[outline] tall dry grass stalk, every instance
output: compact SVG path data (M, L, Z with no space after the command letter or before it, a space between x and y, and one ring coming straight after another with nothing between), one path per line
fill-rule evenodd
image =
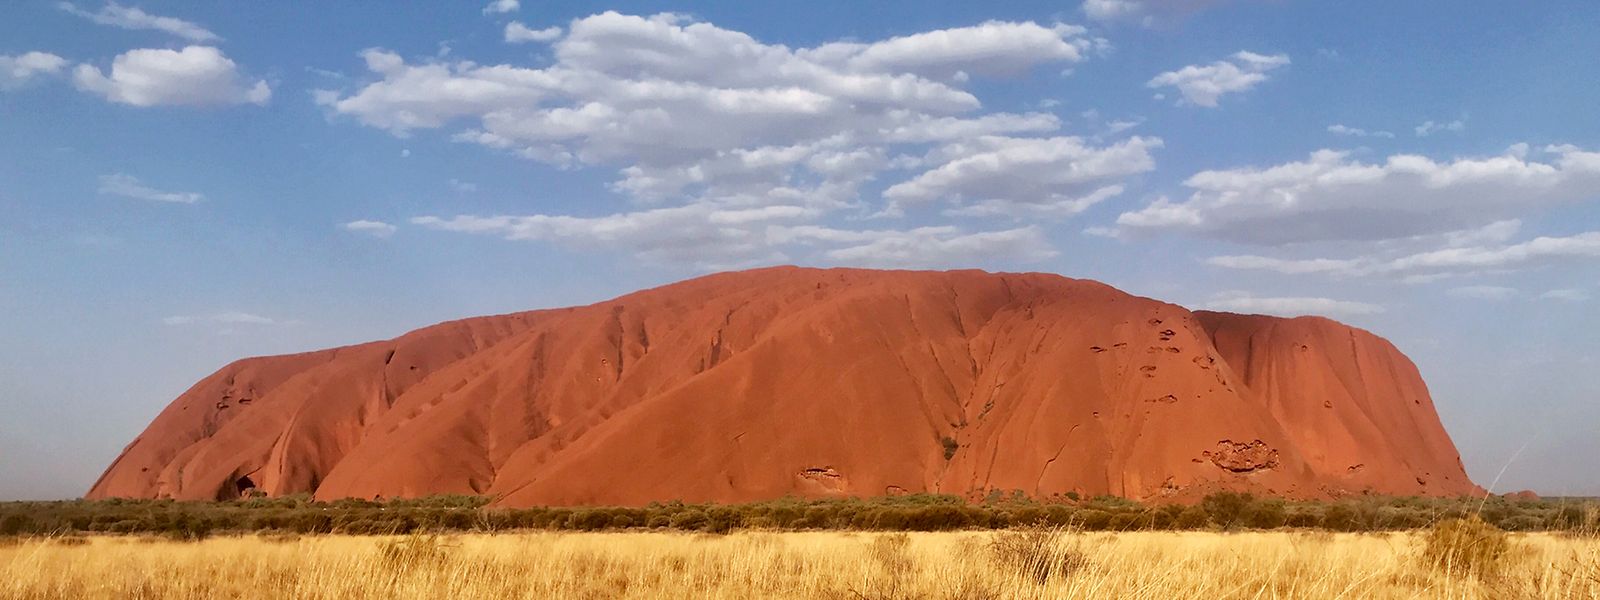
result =
M0 597L23 599L86 598L296 598L319 599L464 598L764 598L891 599L1172 598L1600 598L1600 538L1539 534L1513 535L1494 577L1464 575L1436 567L1427 557L1422 534L1340 534L1301 532L1208 533L1188 532L1080 533L1039 531L882 534L836 532L744 532L723 536L676 533L560 533L387 537L324 536L224 537L195 542L129 537L94 537L67 542L36 538L0 545Z

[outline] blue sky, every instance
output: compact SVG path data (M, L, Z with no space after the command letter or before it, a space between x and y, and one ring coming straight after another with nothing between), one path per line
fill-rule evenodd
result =
M0 498L76 497L170 399L231 359L365 341L464 316L584 303L720 269L779 264L1044 271L1095 279L1189 307L1281 314L1323 313L1387 336L1419 364L1472 475L1497 489L1600 495L1600 334L1600 112L1600 5L1587 1L1451 3L1109 0L998 3L808 2L756 8L745 2L591 4L504 1L401 8L365 4L13 2L0 20L0 340Z

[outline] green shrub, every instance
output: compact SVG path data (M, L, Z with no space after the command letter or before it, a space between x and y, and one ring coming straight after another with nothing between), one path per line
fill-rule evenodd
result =
M1045 523L1057 526L1067 526L1075 523L1076 519L1074 510L1067 506L1056 504L1048 506L1044 510L1044 515L1043 519Z
M297 533L306 534L327 533L333 530L333 519L331 515L321 512L302 512L295 515L287 520L288 529Z
M1288 519L1285 503L1280 499L1255 500L1248 508L1247 521L1248 526L1259 529L1274 529L1284 526Z
M1356 531L1359 525L1359 516L1354 508L1344 503L1338 503L1327 507L1322 518L1321 526L1328 529L1339 531Z
M1498 523L1508 518L1514 514L1514 508L1506 504L1504 500L1498 498L1484 505L1475 515L1486 523Z
M1389 506L1376 509L1376 515L1379 527L1385 529L1413 529L1427 526L1434 521L1433 517L1415 508L1400 506Z
M604 529L610 526L612 519L611 515L603 510L581 510L573 513L566 519L565 528L579 530L597 530Z
M1295 526L1299 528L1317 528L1322 525L1322 514L1312 507L1291 507L1282 525Z
M560 508L555 508L551 509L539 510L534 513L533 520L537 527L556 529L560 529L564 527L566 523L570 522L570 516L574 511L570 509Z
M772 526L784 528L790 527L793 523L801 518L802 514L795 506L782 505L770 509L766 515L771 522Z
M706 520L701 529L707 533L722 534L728 533L743 525L741 516L736 510L725 507L716 507L708 512Z
M572 511L562 508L545 508L543 509L531 509L527 512L525 518L531 527L557 529L563 527Z
M374 501L313 502L309 497L267 498L214 502L177 502L169 500L113 500L42 502L0 502L0 536L96 533L153 534L193 540L221 532L245 532L403 534L415 531L495 531L523 528L588 530L645 527L720 532L752 527L787 529L846 529L892 531L929 531L1008 527L1038 523L1076 526L1086 530L1195 529L1214 523L1223 528L1272 528L1284 526L1350 531L1426 528L1436 521L1473 515L1483 503L1485 521L1506 530L1587 532L1600 529L1600 506L1591 501L1557 500L1509 502L1493 498L1392 498L1366 496L1330 502L1259 499L1236 493L1213 494L1195 506L1151 506L1107 495L1072 504L1057 495L1044 502L1011 491L996 491L986 503L972 503L951 495L919 494L862 499L785 499L736 505L695 505L678 502L657 503L645 508L618 507L487 509L484 498L461 496Z
M33 520L29 516L18 514L7 514L0 518L0 535L8 536L26 533L32 533L34 526Z
M951 437L945 436L940 440L945 460L950 461L958 450L959 446L958 441Z
M1111 514L1101 510L1091 509L1077 511L1078 523L1082 529L1090 531L1102 531L1106 530L1110 527L1112 516Z
M1211 522L1224 529L1229 530L1246 525L1245 517L1254 500L1253 496L1247 493L1229 492L1217 492L1204 497L1200 505L1207 513Z
M959 506L943 505L923 507L911 510L907 516L904 523L907 529L918 531L936 531L962 529L971 526L973 522L969 514Z
M1190 506L1182 509L1175 519L1174 526L1179 529L1184 529L1188 530L1205 528L1209 523L1210 518L1206 510L1198 506Z
M105 531L125 534L132 533L136 533L142 530L142 525L138 520L126 519L111 524Z
M185 513L173 520L171 527L166 533L171 539L190 540L200 540L209 537L215 528L215 524L208 517Z
M1535 531L1541 529L1545 526L1545 520L1533 515L1524 515L1526 514L1507 517L1496 524L1500 528L1507 531Z
M705 524L707 520L705 513L696 509L694 510L686 510L673 515L670 522L672 527L682 530L688 531L701 529Z
M468 530L473 528L475 524L476 509L450 509L435 514L433 527L450 530Z
M1553 529L1566 530L1570 531L1584 528L1587 523L1587 516L1584 507L1580 505L1568 505L1560 508L1549 519L1548 526ZM0 527L0 532L3 532L3 527Z
M1112 513L1106 528L1112 531L1133 531L1153 528L1153 515L1146 512L1133 513L1125 512Z

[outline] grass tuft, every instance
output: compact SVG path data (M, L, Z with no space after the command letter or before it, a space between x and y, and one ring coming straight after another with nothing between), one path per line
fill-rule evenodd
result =
M398 539L381 541L378 546L378 552L384 564L397 570L420 568L436 568L449 560L449 548L437 534L413 534Z
M1510 545L1506 532L1474 516L1463 519L1448 519L1440 522L1424 532L1422 557L1434 567L1447 573L1483 577L1499 575Z
M994 563L1004 570L1021 575L1039 584L1046 584L1054 577L1067 578L1086 567L1089 562L1087 556L1081 549L1069 528L1055 525L1036 524L1013 530L997 532L990 543L989 550Z

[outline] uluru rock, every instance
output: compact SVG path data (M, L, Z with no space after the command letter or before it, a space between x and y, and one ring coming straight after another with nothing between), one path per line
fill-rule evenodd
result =
M427 327L391 340L301 354L239 360L196 384L167 407L106 471L87 496L200 499L310 492L320 499L486 493L499 505L634 505L667 500L738 502L782 497L871 496L932 491L978 498L996 489L1046 497L1070 492L1185 501L1222 489L1313 499L1345 494L1458 495L1480 491L1468 478L1415 366L1389 342L1365 331L1317 317L1283 318L1196 311L1122 292L1099 283L1047 275L779 268L711 275L587 306L469 319Z

